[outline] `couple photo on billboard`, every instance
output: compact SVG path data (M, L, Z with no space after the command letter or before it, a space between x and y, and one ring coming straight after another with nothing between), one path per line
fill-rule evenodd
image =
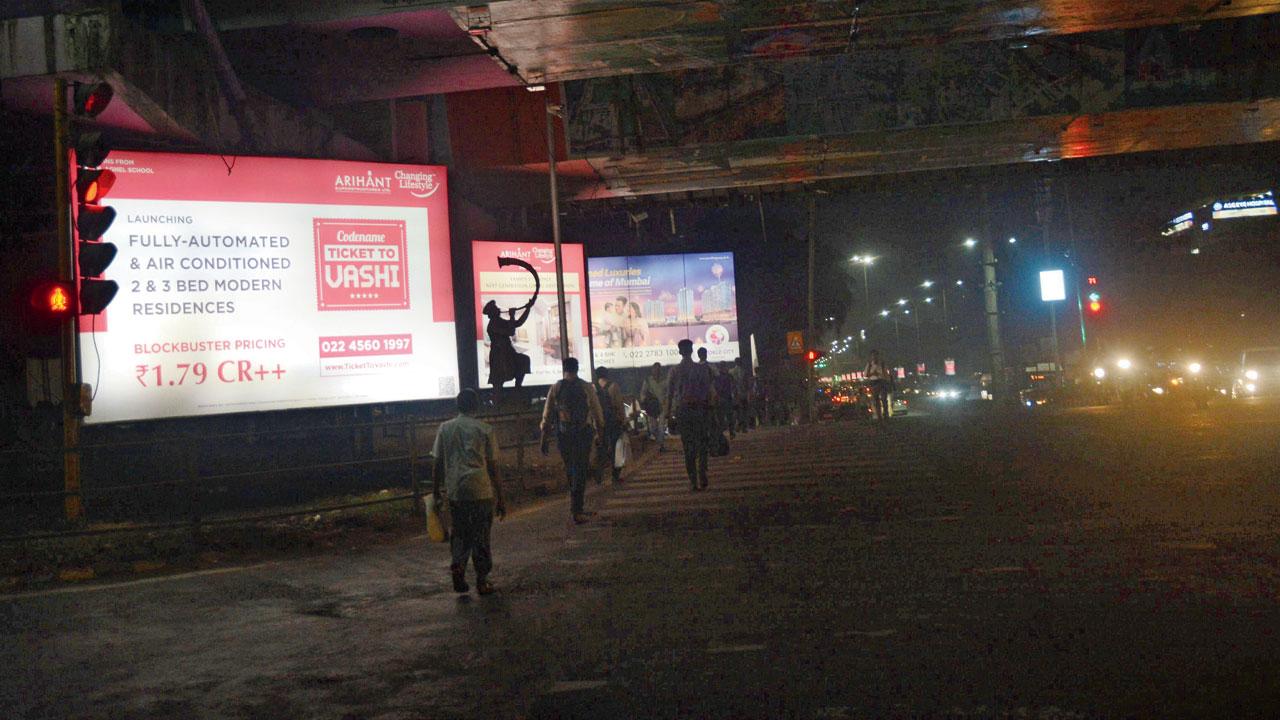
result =
M655 363L674 364L679 361L677 342L689 338L696 346L706 347L711 361L731 361L739 355L733 253L690 253L683 254L600 258L591 258L588 262L592 334L595 364L613 367L640 367Z

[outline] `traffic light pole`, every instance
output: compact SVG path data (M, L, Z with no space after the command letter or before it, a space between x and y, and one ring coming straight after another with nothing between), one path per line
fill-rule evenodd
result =
M808 280L807 297L807 317L806 340L810 347L816 347L815 322L815 227L816 201L811 193L808 199L808 221L807 276ZM815 422L815 406L814 397L816 389L815 375L815 362L806 362L806 398L805 409L807 422Z
M76 410L79 400L79 379L77 337L78 313L72 312L62 325L61 336L63 455L64 483L64 515L68 522L80 522L83 518L79 450L80 418ZM67 82L58 76L54 82L54 124L55 208L59 272L60 279L75 289L77 277L74 266L73 242L70 224L70 186L67 141L69 134L69 121L66 107Z

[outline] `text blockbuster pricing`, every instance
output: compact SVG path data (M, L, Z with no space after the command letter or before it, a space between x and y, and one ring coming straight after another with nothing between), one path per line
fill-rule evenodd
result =
M111 199L118 216L107 238L121 249L109 272L121 292L104 315L80 321L83 377L98 389L89 423L445 398L457 394L458 377L444 168L340 161L242 157L115 151L106 162L118 176Z

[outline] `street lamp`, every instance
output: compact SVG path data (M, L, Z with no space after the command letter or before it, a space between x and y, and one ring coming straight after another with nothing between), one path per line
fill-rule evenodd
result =
M968 249L972 249L977 246L977 241L972 238L967 238L962 245Z
M873 264L877 257L868 255L855 255L849 260L860 265L861 263L864 277L864 302L869 306L869 288L867 272L868 268Z

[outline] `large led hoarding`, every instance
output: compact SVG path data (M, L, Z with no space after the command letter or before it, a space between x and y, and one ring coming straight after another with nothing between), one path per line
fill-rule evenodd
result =
M83 378L98 391L89 423L453 397L458 381L444 168L356 162L115 151L104 164L118 175L108 202L118 214L105 238L120 249L106 276L119 283L120 293L101 317L80 319Z
M504 257L522 260L532 266L539 276L540 292L525 322L516 332L513 343L517 351L530 357L531 373L524 380L524 385L549 385L561 378L560 337L555 268L554 244L534 243L479 241L472 244L475 295L477 355L480 385L486 387L489 374L489 343L486 331L487 319L481 310L490 301L494 301L506 319L508 309L524 307L535 291L535 278L524 268L518 265L499 266L499 260ZM584 254L582 245L562 244L563 270L571 355L584 359L588 353L587 325L585 307Z
M668 365L679 361L677 342L688 337L696 347L707 347L710 361L730 361L740 356L733 253L690 253L684 254L600 258L588 259L588 269L594 364L612 367L644 367L656 362Z

